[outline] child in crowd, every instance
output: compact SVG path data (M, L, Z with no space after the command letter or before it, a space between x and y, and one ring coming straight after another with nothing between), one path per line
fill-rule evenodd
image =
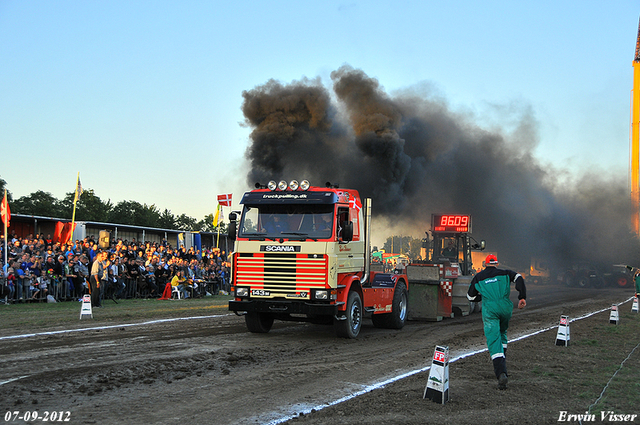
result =
M7 275L6 279L7 285L9 289L9 298L12 299L14 295L15 291L16 280L17 280L14 269L13 267L9 267L7 271Z

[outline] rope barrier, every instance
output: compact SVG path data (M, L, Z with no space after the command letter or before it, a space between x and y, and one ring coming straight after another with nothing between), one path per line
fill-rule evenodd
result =
M611 377L594 403L590 405L586 414L590 414L591 410L601 399L604 395L605 392L615 377L622 368L625 362L632 356L636 349L640 346L640 341L631 351L625 359L621 363L619 367ZM578 422L582 425L582 419Z

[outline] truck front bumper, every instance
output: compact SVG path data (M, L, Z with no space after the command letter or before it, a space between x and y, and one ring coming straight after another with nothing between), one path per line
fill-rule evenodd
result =
M304 302L281 301L275 300L249 300L247 301L229 301L229 310L236 312L254 312L263 313L286 314L303 314L315 316L334 316L338 314L338 305L324 304L319 304Z

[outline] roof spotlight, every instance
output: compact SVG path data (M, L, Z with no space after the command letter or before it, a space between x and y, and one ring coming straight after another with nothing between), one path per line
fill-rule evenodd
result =
M303 180L300 185L300 188L304 191L308 190L310 186L310 184L308 180Z
M275 191L277 187L277 183L276 182L272 180L271 182L270 180L267 186L269 190L274 191Z
M291 180L289 184L289 188L294 191L296 191L298 189L299 185L298 181L296 180Z
M285 191L287 188L288 187L286 181L283 180L278 183L278 189L282 190L280 191Z

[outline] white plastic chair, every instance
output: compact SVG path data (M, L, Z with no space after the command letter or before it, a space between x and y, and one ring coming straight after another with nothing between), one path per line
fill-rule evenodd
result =
M176 299L180 300L181 298L181 294L177 287L172 287L172 293L171 295L173 299L175 293Z

